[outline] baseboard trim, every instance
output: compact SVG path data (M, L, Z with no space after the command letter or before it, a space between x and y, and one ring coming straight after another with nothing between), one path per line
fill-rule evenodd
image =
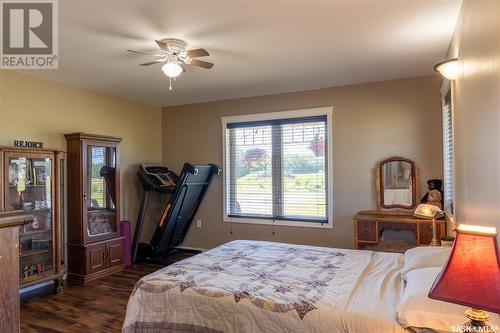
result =
M203 252L207 251L209 249L203 248L192 247L186 246L178 246L175 248L182 250L187 250Z
M108 275L122 271L124 269L124 265L123 264L118 266L106 269L103 270L98 272L86 275L68 272L67 279L68 281L79 284L84 284L90 281L95 280Z

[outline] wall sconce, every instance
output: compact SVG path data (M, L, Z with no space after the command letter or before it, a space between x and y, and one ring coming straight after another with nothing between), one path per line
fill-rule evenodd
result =
M458 75L458 58L451 58L453 59L446 60L438 63L433 67L434 71L438 72L445 78L449 80L456 80Z

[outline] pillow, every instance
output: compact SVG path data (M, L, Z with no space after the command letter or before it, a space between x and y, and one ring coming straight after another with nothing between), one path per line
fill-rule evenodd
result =
M425 328L437 331L451 332L455 331L468 320L463 313L468 307L429 298L428 293L435 279L441 270L441 268L424 268L412 270L406 274L407 281L403 296L402 301L397 308L397 314L400 324L405 328ZM500 325L500 319L498 315L490 312L491 319L488 324L494 326Z
M403 267L401 271L402 280L406 280L405 275L409 272L415 269L434 267L443 267L447 260L451 252L451 247L445 247L426 246L422 247L417 247L407 250L404 254L404 262Z

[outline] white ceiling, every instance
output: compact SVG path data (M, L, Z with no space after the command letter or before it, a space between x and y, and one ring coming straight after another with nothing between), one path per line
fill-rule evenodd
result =
M33 71L33 74L79 86L90 88L153 105L164 106L258 95L426 75L432 74L432 65L444 57L450 41L460 7L460 1L324 1L320 2L306 1L139 1L89 1L59 0L59 60L59 70ZM190 48L204 47L211 53L210 57L202 59L216 63L212 70L191 67L176 80L173 91L168 91L168 80L161 70L161 65L139 67L139 63L147 61L152 57L125 52L127 48L155 50L156 46L153 40L166 37L181 38L188 42Z

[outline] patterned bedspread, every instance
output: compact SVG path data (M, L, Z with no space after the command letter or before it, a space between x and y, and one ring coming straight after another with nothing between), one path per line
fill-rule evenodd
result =
M370 261L373 252L296 245L280 243L241 240L228 243L172 265L143 278L136 284L129 301L123 331L128 333L213 332L300 332L315 331L333 332L326 323L331 322L335 312L346 308L350 295L360 275ZM317 321L324 316L328 317L323 324Z

